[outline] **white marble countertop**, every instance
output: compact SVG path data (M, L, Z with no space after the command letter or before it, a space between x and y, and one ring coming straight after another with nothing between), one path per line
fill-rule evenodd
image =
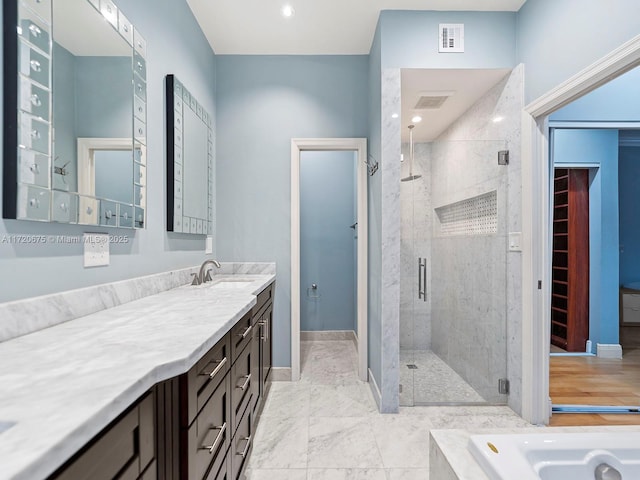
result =
M183 286L102 311L24 336L0 343L0 432L8 421L16 423L0 434L0 479L45 479L144 393L157 383L188 371L235 323L256 304L256 295L275 279L275 275L215 275L214 282L195 287ZM252 283L211 286L226 280L244 280Z
M469 440L472 435L503 434L539 434L589 432L609 432L640 431L640 426L596 426L574 427L532 427L522 428L484 429L463 430L459 429L439 430L430 431L431 438L449 464L453 472L458 480L489 480L487 475L468 449Z

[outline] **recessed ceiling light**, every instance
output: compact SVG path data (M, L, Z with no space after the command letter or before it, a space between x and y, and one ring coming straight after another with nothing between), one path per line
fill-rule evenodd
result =
M400 116L396 113L393 113L391 116L391 118L396 119Z
M494 123L498 123L502 121L503 119L504 121L504 117L500 116L497 116L492 119L492 120Z
M287 4L282 7L281 12L284 17L289 18L294 16L295 12L294 8L290 5Z
M418 115L415 116L410 120L414 123L418 123L422 121L422 117Z

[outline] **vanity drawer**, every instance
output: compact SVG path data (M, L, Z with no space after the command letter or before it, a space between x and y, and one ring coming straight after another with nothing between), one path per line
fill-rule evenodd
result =
M273 302L273 282L262 291L258 295L256 304L252 310L254 317L254 324L258 319L262 312L261 312L267 303Z
M236 431L241 418L252 398L253 383L258 380L252 374L252 365L253 351L250 345L246 347L241 353L231 369L230 385L231 391L231 425L232 427L231 434Z
M209 471L217 472L224 462L231 438L231 426L229 420L230 405L228 392L230 376L226 375L223 382L219 385L187 431L187 458L183 465L183 471L182 478L198 480L206 478Z
M229 335L227 334L206 354L191 368L187 374L180 377L181 384L181 390L186 394L186 407L181 413L187 417L182 419L182 424L186 426L191 424L200 410L202 409L216 389L221 383L231 366L231 362L229 342Z
M242 418L240 422L237 430L233 438L230 453L232 474L230 479L235 480L240 479L245 465L252 448L253 432L253 415L249 408L246 413Z
M252 324L253 320L251 311L249 312L239 321L236 324L231 330L231 347L232 363L235 363L238 356L251 341L251 332L253 328Z

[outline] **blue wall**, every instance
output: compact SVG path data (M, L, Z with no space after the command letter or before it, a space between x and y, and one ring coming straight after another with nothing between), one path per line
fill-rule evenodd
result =
M75 63L76 126L75 130L77 137L101 137L124 138L131 135L133 124L131 112L133 108L131 65L132 59L128 57L77 57Z
M133 203L133 168L132 164L133 154L131 151L121 150L99 150L94 152L95 168L95 195L98 197L126 203Z
M595 349L596 343L613 344L619 343L619 248L618 221L618 131L599 129L553 129L552 158L555 166L581 166L600 165L591 171L589 196L590 218L590 309L589 336Z
M470 12L414 11L389 11L382 11L379 19L382 40L381 60L383 68L512 68L516 65L516 14L511 12ZM465 23L465 53L438 53L439 23Z
M638 22L640 11L640 3L636 0L527 0L517 15L517 30L518 62L526 64L525 100L529 103L579 72L640 33Z
M640 115L640 68L636 68L613 80L555 112L550 117L550 121L640 121Z
M368 60L367 56L222 56L217 56L218 73L217 78L217 178L216 214L218 223L217 237L219 258L224 261L277 261L277 282L274 309L274 366L290 366L290 288L290 166L291 138L348 137L367 137L368 133Z
M623 285L627 283L640 281L640 216L637 209L640 204L640 147L619 147L619 200L620 268L620 284Z
M0 272L11 272L12 282L4 282L0 294L0 302L55 292L150 274L200 264L204 258L204 237L190 238L186 235L167 233L165 223L164 82L166 73L174 73L184 82L208 111L215 112L215 84L216 66L215 57L186 2L171 0L116 0L125 14L148 41L148 151L147 230L134 232L125 229L117 232L129 236L130 241L126 244L111 245L111 265L107 268L83 269L82 245L64 244L35 245L0 243ZM33 234L80 235L85 231L108 231L98 228L20 221L0 220L0 234Z
M75 71L75 58L70 52L54 42L53 47L53 55L56 67L53 78L53 114L56 119L55 144L55 166L62 166L66 164L68 174L63 177L59 175L53 175L53 186L58 189L77 192L77 174L76 169L77 147L75 130L76 120Z
M357 220L356 209L356 183L355 179L356 157L354 152L344 151L302 151L300 157L300 262L301 306L300 313L301 331L351 330L356 332L356 232L349 227ZM318 285L316 289L311 288L312 284Z

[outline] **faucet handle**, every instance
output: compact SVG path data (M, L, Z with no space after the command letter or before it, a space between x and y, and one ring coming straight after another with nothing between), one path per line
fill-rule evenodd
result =
M203 281L204 282L213 281L212 275L211 274L212 270L210 269L208 270L207 271L205 277Z
M196 285L196 286L201 284L201 282L198 274L196 273L192 273L193 279L191 285Z

